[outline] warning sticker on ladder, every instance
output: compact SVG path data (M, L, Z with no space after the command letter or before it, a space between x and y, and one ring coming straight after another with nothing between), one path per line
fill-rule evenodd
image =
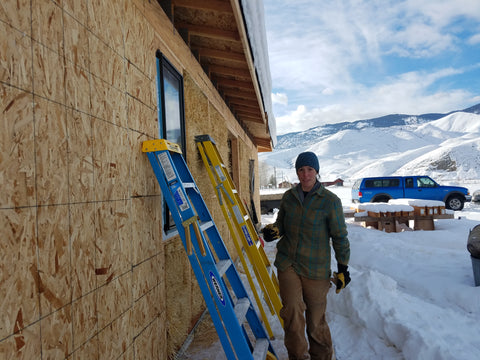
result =
M175 172L172 165L166 152L161 152L163 153L158 154L158 157L162 167L164 170L165 175L167 179L167 182L169 182L176 178L175 173Z
M171 187L172 193L176 203L182 212L186 210L190 207L184 194L182 190L181 185L180 183L174 183Z
M236 220L237 224L241 224L244 223L244 217L242 215L238 205L234 205L233 207L232 205L232 209L234 213Z
M250 247L251 246L253 245L253 241L248 230L247 226L245 225L241 227L244 234L246 240Z

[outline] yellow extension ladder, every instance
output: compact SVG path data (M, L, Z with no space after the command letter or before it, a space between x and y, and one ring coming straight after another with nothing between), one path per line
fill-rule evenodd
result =
M266 328L272 337L271 329L260 299L256 290L245 259L244 252L246 254L255 274L258 283L263 293L265 301L269 308L272 315L276 314L283 327L283 323L280 313L282 306L279 291L278 280L265 252L253 223L236 189L227 169L222 160L215 143L209 135L199 135L194 138L214 189L235 244L239 256L256 300Z

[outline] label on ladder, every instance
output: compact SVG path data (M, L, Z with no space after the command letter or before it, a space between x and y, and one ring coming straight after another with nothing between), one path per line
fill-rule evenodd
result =
M179 146L164 140L151 140L143 143L142 150L147 154L177 228L191 265L225 353L228 359L237 359L268 360L277 358L266 331L253 306L232 260L214 222L183 158Z

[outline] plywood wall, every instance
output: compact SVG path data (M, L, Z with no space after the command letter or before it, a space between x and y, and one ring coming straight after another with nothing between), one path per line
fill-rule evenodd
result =
M194 136L208 132L216 140L223 157L228 155L227 138L233 136L239 140L241 191L248 195L248 160L257 158L255 147L239 126L155 1L141 0L3 0L0 7L0 211L0 358L47 359L166 359L177 351L206 307L179 238L164 239L162 233L162 211L160 190L146 157L140 150L142 141L158 137L155 52L161 50L184 76L188 159L194 178L201 179L199 186L227 245L235 257L227 227L196 150Z

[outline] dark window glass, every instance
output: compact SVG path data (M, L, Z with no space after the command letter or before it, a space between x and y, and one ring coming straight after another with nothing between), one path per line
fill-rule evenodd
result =
M158 104L159 132L159 137L178 144L182 149L184 158L186 159L185 134L184 106L183 79L181 75L169 62L160 51L157 51L157 82ZM166 204L164 202L164 231L167 232L175 228L175 224Z

